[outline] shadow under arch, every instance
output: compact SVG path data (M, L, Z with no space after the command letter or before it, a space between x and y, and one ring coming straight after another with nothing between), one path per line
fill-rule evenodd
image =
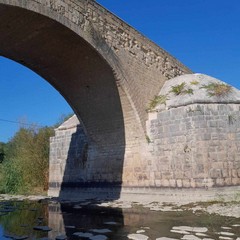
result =
M88 165L85 183L93 182L98 185L109 182L118 186L122 179L123 162L125 150L125 141L124 118L119 93L114 74L110 66L96 50L78 35L63 25L49 18L39 14L22 8L0 4L0 55L9 58L26 66L47 80L68 102L83 124L88 143ZM119 193L115 196L118 197Z

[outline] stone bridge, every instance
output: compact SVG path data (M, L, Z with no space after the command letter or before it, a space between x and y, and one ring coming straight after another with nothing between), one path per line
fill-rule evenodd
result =
M191 71L169 54L94 1L90 0L0 0L0 54L24 65L40 75L53 86L67 101L83 124L84 131L88 139L88 171L84 177L85 180L103 181L107 178L114 182L122 182L122 175L123 161L144 161L144 157L141 153L146 144L146 132L145 123L147 119L146 109L150 100L158 93L166 80L185 73L189 73ZM110 177L111 172L116 172Z
M146 110L151 99L158 95L166 80L191 72L190 70L165 51L142 35L130 26L108 11L93 0L0 0L0 54L24 65L40 75L47 81L63 96L73 109L81 123L81 127L77 128L76 132L67 129L70 148L61 141L61 134L55 138L57 144L57 152L52 153L53 157L50 164L50 185L53 189L71 185L88 186L124 186L128 187L161 186L171 186L169 179L174 177L162 177L166 184L156 184L156 179L160 172L151 171L156 169L156 160L150 150L149 139L146 124L148 117ZM61 156L67 151L66 161L62 163ZM79 135L83 137L76 141ZM81 152L77 152L80 145ZM169 169L167 174L172 173Z

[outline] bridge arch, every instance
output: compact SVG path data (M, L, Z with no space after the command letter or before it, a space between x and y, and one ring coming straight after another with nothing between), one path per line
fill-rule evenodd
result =
M47 80L67 101L82 121L90 146L88 177L92 179L91 164L94 164L95 174L94 179L99 180L106 177L101 169L108 168L110 158L114 168L119 171L118 177L114 180L121 181L121 172L124 155L125 135L123 115L122 108L114 74L111 67L95 49L81 37L71 30L56 21L37 13L18 7L1 4L0 7L1 22L0 27L0 52L2 56L9 58L26 66ZM114 158L107 151L110 149L115 152ZM103 154L105 161L101 161ZM93 163L97 157L98 161Z
M162 49L147 39L135 30L92 0L0 0L0 54L26 66L40 75L58 90L68 102L82 122L89 141L89 155L88 166L85 172L85 180L120 182L134 182L132 174L126 170L126 175L122 177L122 167L132 168L132 162L139 162L138 166L141 168L141 163L146 158L144 149L147 145L145 133L145 122L147 118L146 110L148 103L160 90L166 80L191 71Z

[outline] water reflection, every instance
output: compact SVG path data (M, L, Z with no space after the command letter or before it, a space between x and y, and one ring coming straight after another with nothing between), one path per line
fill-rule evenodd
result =
M97 202L74 202L76 203L64 202L60 203L52 201L31 202L29 201L8 201L4 202L0 202L0 239L66 239L70 240L83 239L90 239L97 240L112 239L117 240L128 239L136 233L145 235L150 240L166 237L177 239L183 239L184 233L199 239L209 238L214 239L219 239L220 235L225 233L233 239L237 239L240 235L240 225L238 226L240 219L206 214L202 212L195 214L189 211L163 212L150 211L149 209L136 206L130 209L124 209L104 207L99 207ZM36 226L41 227L48 227L45 231L37 230L33 230ZM178 226L186 226L183 229Z
M105 236L110 239L124 239L124 234L123 230L124 226L124 220L123 215L121 209L117 209L103 208L96 206L97 202L93 203L87 202L80 203L74 203L76 204L67 203L61 204L61 215L63 219L66 234L69 239L75 239L74 235L76 232L93 234L95 237L100 235Z
M48 206L45 204L40 204L35 202L21 201L5 201L0 203L0 223L3 230L3 235L2 233L1 239L10 239L8 238L17 239L24 239L28 237L30 239L34 239L48 236L45 233L40 231L33 231L33 227L41 224L46 226L48 223Z
M60 204L56 204L52 203L48 205L48 226L54 231L50 231L48 234L49 238L52 239L56 239L56 237L61 235L66 236L65 227L65 226L61 209L61 205Z

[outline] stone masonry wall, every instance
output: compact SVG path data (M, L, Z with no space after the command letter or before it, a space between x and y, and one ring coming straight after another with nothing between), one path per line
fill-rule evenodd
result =
M236 185L240 185L240 104L215 104L192 104L171 109L160 112L154 112L150 113L148 122L150 146L155 166L152 170L152 174L153 182L155 187L176 187L185 188L225 186Z
M63 184L70 184L74 183L83 182L86 176L86 171L84 171L86 167L87 160L87 141L86 136L81 125L76 125L71 127L62 129L55 129L55 136L50 138L50 164L49 162L50 167L49 171L50 173L49 180L50 188L58 188ZM51 186L54 184L60 186Z

